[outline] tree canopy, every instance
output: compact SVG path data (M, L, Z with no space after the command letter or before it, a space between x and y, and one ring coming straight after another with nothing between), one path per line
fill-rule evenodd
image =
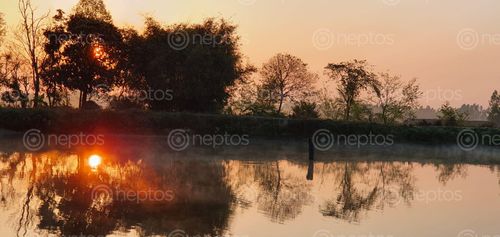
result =
M108 10L107 10L103 0L80 0L74 8L74 11L75 15L80 15L80 17L83 17L91 19L103 21L109 23L113 22L112 21L112 17Z
M358 98L363 90L372 89L378 94L380 94L379 83L376 78L376 75L370 70L366 61L362 60L352 60L354 61L342 62L338 64L330 64L325 68L327 74L331 79L339 82L337 89L344 106L344 119L349 121L351 114L351 110L356 103Z
M156 110L202 112L221 112L227 102L229 95L227 88L250 72L251 68L244 65L239 46L239 38L236 33L236 26L222 19L209 19L200 24L184 24L164 26L149 18L146 22L146 29L143 35L133 34L127 43L128 59L134 74L143 78L148 91L162 91L169 90L173 91L173 100L161 100L150 98L146 102L150 108Z

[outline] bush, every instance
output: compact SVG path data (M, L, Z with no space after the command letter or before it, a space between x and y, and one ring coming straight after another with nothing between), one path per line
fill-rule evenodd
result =
M301 119L318 119L319 117L319 113L317 109L317 104L315 103L311 103L303 101L300 102L293 106L292 111L292 116L290 117Z

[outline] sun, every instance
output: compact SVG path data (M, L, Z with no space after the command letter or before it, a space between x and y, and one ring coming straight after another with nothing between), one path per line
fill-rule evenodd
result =
M98 167L102 162L102 157L98 155L93 155L89 157L88 162L89 166L93 169L97 169Z
M93 51L94 57L97 58L102 58L104 53L103 50L104 49L100 46L94 46Z

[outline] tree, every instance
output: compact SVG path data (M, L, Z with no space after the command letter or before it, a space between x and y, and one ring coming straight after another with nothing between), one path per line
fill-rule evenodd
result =
M443 125L450 126L455 126L462 125L465 120L467 120L468 115L459 111L451 106L449 102L446 102L439 110L438 118L442 121Z
M1 93L1 100L5 103L10 107L16 107L27 108L29 101L29 78L24 73L23 66L25 66L22 62L21 57L10 52L0 55L0 88L5 88L6 90Z
M379 88L379 83L376 78L376 75L369 70L366 61L353 60L355 61L344 62L337 64L329 64L326 68L326 74L333 80L340 82L337 88L341 98L344 108L344 120L351 120L351 110L354 104L356 104L361 92L370 88L371 88L378 94L380 93Z
M469 115L469 119L471 120L478 121L484 121L488 119L488 113L487 109L483 109L483 106L476 104L464 104L459 108L459 112L464 113Z
M44 85L49 107L62 106L69 106L69 94L68 90L64 85L65 82L64 75L60 67L62 60L62 53L60 49L65 39L70 37L67 33L65 25L67 21L64 11L60 10L57 10L57 14L53 17L53 21L50 26L45 30L44 35L48 40L44 48L47 57L45 57L42 63L42 68L41 79Z
M231 98L228 106L231 113L230 114L244 115L257 116L265 116L278 117L283 115L277 113L275 106L277 99L270 90L271 89L264 86L255 82L251 82L241 81L236 85L231 94Z
M77 6L74 13L69 18L65 18L63 12L59 11L55 18L57 23L44 33L49 41L45 48L48 55L50 55L49 59L46 63L52 67L46 72L47 80L52 81L54 85L61 84L71 90L76 90L80 91L79 107L83 108L86 103L88 103L97 86L104 85L109 88L112 88L120 71L118 67L120 59L124 57L121 50L123 46L121 32L113 24L106 15L97 14L92 14L92 12L98 13L107 12L103 4L87 5L95 2L82 0ZM104 18L97 18L101 16Z
M393 123L399 120L403 120L406 118L411 118L415 116L415 112L418 107L418 99L421 97L422 93L416 83L416 79L414 79L405 84L401 80L400 76L393 76L388 73L380 73L379 78L380 78L379 91L376 102L381 111L378 115L385 125L386 124Z
M500 95L497 90L495 90L492 95L489 103L489 107L488 112L489 112L488 116L488 120L495 123L495 124L500 125Z
M181 111L215 113L222 112L227 104L230 93L230 88L252 71L252 67L248 67L243 62L239 46L239 38L236 32L236 26L224 20L208 19L200 24L186 24L163 26L150 17L146 22L146 28L144 34L129 38L130 42L126 42L129 62L134 73L144 80L147 91L160 92L173 91L173 100L163 100L154 96L144 101L150 109L177 112Z
M280 114L284 103L287 99L293 100L299 97L304 98L313 93L313 84L317 81L318 77L316 74L309 72L307 65L300 59L294 56L287 54L282 54L280 53L273 57L266 63L262 67L260 73L263 79L263 85L266 87L271 88L271 93L275 95L278 99L278 106L277 113Z
M103 21L108 23L112 23L112 18L103 1L104 0L80 0L77 4L74 9L74 12L78 13L80 15L90 19L98 20Z
M0 12L0 43L2 43L3 39L4 35L5 37L6 31L6 26L5 21L3 17L3 13Z
M39 17L35 16L36 14L35 10L32 5L31 0L18 0L18 6L21 17L21 22L19 31L14 34L20 46L24 51L24 55L30 64L32 81L34 93L33 103L33 107L38 107L41 100L40 91L40 65L44 56L43 45L44 45L43 38L43 34L44 22L48 15L48 13Z

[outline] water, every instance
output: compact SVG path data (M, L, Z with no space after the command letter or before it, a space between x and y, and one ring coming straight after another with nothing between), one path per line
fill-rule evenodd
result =
M457 152L449 149L432 149L402 148L358 151L347 149L318 154L318 162L307 162L307 148L301 143L277 143L263 142L247 148L193 149L179 153L170 151L161 144L139 139L135 141L109 143L104 147L84 147L68 149L49 149L35 153L23 150L16 141L4 141L0 147L0 236L164 236L175 237L198 236L298 236L302 237L373 236L500 236L500 166L480 160L489 160L495 153L487 152L479 155L461 154L477 164L466 164ZM93 155L100 157L102 162L92 169L87 160ZM438 162L446 156L455 162Z

